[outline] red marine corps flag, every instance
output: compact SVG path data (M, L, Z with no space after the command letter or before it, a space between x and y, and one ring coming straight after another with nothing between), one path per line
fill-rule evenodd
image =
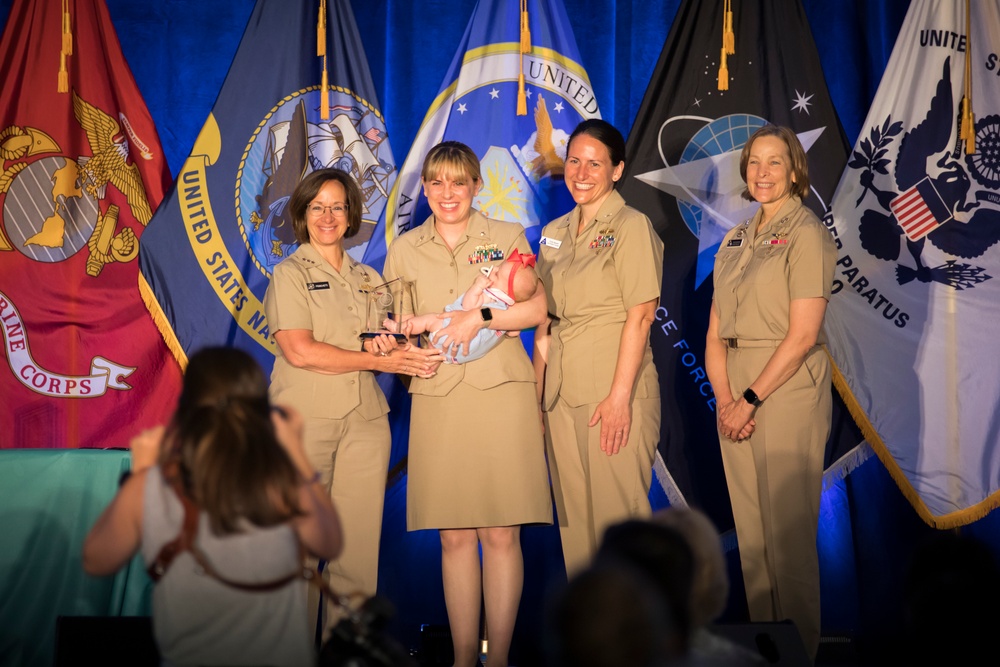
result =
M5 73L0 96L0 320L4 353L0 376L0 447L91 447L124 446L138 429L164 421L174 406L180 387L180 370L152 322L138 291L138 248L141 234L171 181L153 123L123 56L103 0L15 0L0 43L0 71Z

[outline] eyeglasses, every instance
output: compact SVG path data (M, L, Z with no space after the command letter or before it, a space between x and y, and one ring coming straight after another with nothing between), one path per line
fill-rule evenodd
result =
M318 218L323 215L325 211L329 211L333 217L341 218L347 215L348 208L346 205L324 206L316 204L313 204L307 207L307 212L310 216Z

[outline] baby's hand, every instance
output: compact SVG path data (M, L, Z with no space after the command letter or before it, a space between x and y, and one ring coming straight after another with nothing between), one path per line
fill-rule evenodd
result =
M481 273L476 276L473 282L472 287L477 290L483 290L489 286L490 282L490 277Z

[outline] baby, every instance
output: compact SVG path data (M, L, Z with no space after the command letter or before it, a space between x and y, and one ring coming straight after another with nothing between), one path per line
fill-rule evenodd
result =
M534 269L536 255L519 253L516 248L502 264L484 267L466 292L444 309L449 312L460 310L472 310L487 307L494 309L506 310L512 304L530 299L542 287ZM515 331L509 332L484 328L469 342L469 354L463 354L460 349L447 359L445 363L463 363L479 359L498 344L504 335L515 337L520 333ZM439 318L436 313L417 315L403 321L400 330L407 335L429 334L429 341L444 352L447 337L435 340L436 334L450 323L450 318Z

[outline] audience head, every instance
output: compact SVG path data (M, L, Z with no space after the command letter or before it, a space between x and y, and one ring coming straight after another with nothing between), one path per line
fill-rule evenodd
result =
M271 419L267 377L250 354L234 348L206 348L194 354L189 360L177 409L168 428L160 457L161 467L169 474L179 474L184 489L210 517L213 529L218 533L236 532L241 517L261 526L277 525L297 513L298 473L277 439Z
M546 666L551 667L660 667L681 656L682 652L676 644L670 609L643 572L627 563L599 563L573 577L549 605L545 638Z
M670 610L677 641L682 653L686 653L691 629L688 607L694 566L692 551L684 538L675 530L648 520L632 519L610 526L605 532L595 557L595 564L608 564L623 563L641 572L648 580Z
M690 620L692 628L704 627L720 616L725 609L729 592L729 581L723 549L718 531L707 515L697 509L681 507L670 507L653 513L652 522L673 529L685 539L692 552L693 560L693 571L689 609Z

